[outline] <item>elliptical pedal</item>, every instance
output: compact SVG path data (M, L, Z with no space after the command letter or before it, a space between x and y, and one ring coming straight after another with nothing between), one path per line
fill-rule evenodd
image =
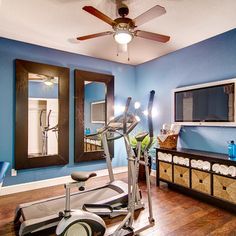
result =
M108 236L133 236L134 234L134 232L133 228L129 227L125 228L123 228L118 231L113 233L110 235Z

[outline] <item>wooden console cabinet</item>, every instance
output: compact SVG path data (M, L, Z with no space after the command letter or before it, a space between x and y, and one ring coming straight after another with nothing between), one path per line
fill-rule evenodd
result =
M236 167L236 160L230 159L227 155L223 154L208 152L186 149L179 149L173 150L169 149L157 148L156 151L157 175L157 186L159 186L160 181L166 182L170 188L177 190L192 196L197 197L208 202L232 211L236 213L236 177L234 174L220 173L213 168L217 165L223 165L227 167L233 166Z

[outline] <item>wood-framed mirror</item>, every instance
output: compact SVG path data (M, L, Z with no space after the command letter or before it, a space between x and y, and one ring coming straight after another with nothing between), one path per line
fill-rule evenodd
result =
M97 135L91 137L85 136L88 134L92 134L96 133L99 128L103 127L114 115L114 76L111 75L98 73L80 70L75 70L75 162L82 162L87 161L100 160L104 159L104 153L101 140L101 136ZM109 149L112 158L114 151L114 142L109 142Z
M16 76L16 110L15 133L15 170L23 169L45 167L55 165L66 165L69 161L69 68L50 65L17 59L15 62Z

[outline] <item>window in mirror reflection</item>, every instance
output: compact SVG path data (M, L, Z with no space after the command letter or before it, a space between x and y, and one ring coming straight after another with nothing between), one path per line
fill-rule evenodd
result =
M101 135L96 135L96 133L105 125L106 119L105 121L106 115L106 104L105 99L106 91L106 87L105 83L97 82L93 82L85 81L84 92L84 152L88 152L99 151L103 150L101 138Z
M33 74L29 73L28 76L28 157L30 158L42 156L49 156L58 154L58 77L51 77L43 75Z

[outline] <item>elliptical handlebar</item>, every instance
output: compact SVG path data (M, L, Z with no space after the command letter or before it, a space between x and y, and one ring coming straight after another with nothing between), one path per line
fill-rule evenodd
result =
M124 116L123 121L123 133L126 134L127 130L127 117L128 111L131 101L131 99L133 98L129 97L127 99L125 108L123 118Z
M147 150L149 149L152 144L153 140L153 125L152 112L153 104L155 93L155 91L153 90L151 91L150 92L148 107L148 123L149 133L150 141L148 145L147 146Z

